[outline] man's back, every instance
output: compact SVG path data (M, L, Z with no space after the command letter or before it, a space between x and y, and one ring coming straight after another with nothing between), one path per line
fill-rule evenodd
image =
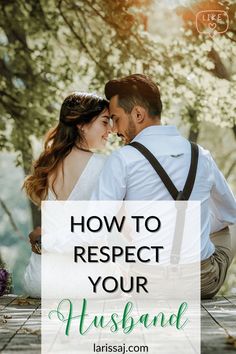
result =
M141 153L131 146L126 146L113 153L108 160L100 177L97 188L92 199L105 200L173 200L170 194L157 174L149 162ZM197 172L193 189L189 200L201 200L201 259L207 259L214 251L214 246L210 240L209 236L210 232L235 222L236 208L235 200L223 176L216 166L209 152L199 146L199 156ZM165 170L178 190L182 191L189 171L191 156L191 152L190 143L180 135L176 128L172 126L150 126L139 133L133 140L139 142L149 149ZM214 207L214 218L216 226L211 226L211 218L210 207L211 203Z

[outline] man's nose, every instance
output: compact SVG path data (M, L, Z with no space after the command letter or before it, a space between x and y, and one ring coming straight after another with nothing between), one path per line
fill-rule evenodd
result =
M110 128L113 133L117 133L117 127L115 123L113 122L111 122L110 127Z
M117 134L118 132L117 128L118 127L114 126L111 128L113 133Z

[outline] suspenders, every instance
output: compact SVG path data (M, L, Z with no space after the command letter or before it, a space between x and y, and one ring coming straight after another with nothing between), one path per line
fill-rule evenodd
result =
M199 152L197 144L190 142L191 146L191 160L190 167L186 181L186 182L182 191L178 191L176 187L173 183L169 176L161 165L155 157L145 146L140 143L136 142L129 143L129 145L137 149L150 163L156 172L171 195L174 200L179 201L187 201L190 197L194 184L196 176L198 162ZM185 214L186 206L185 207L178 208L178 204L176 204L177 212L175 230L170 259L171 264L175 265L179 263L184 227Z
M198 161L198 157L199 153L197 144L190 142L191 146L191 162L189 171L185 185L182 191L178 191L170 178L164 169L155 157L145 146L137 142L133 142L128 145L130 145L137 149L150 163L157 173L174 200L188 200L191 194L194 184L196 176L197 167Z

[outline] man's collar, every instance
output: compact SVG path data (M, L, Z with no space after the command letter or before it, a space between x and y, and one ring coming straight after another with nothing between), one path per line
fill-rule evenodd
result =
M167 125L154 125L143 129L142 131L138 133L132 141L136 141L139 137L151 135L167 135L176 136L180 135L176 127L175 126Z

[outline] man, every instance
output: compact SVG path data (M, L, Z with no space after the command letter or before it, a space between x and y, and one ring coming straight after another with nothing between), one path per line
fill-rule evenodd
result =
M161 125L162 104L158 87L150 78L139 74L134 74L121 79L109 81L105 87L105 94L110 103L110 113L113 123L113 129L127 144L131 142L141 143L154 155L171 179L178 191L182 191L188 174L191 158L191 145L177 130L175 126L165 126ZM229 239L228 225L236 223L236 201L225 179L217 167L209 152L198 146L199 155L195 179L189 200L201 200L201 283L202 287L201 292L202 298L209 298L215 295L223 283L229 266L233 257L231 246L227 243ZM92 200L173 200L172 196L146 158L132 146L127 145L111 154L107 161L98 181L97 187L92 196ZM220 231L216 236L221 245L215 246L210 238L210 233ZM210 214L210 205L215 214Z

